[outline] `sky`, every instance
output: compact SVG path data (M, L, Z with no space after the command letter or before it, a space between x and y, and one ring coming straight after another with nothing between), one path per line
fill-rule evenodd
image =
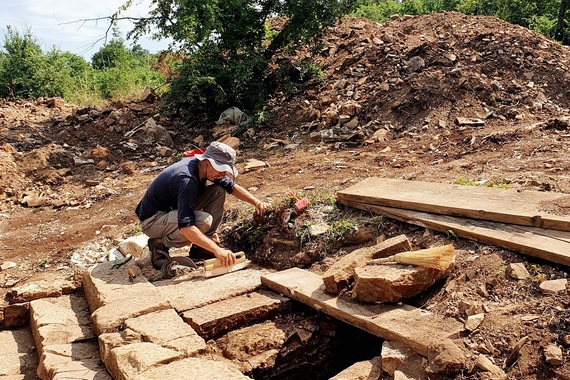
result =
M2 0L0 11L0 50L3 50L3 46L7 32L7 25L13 27L22 35L29 29L45 53L54 47L79 55L90 61L92 56L101 49L104 43L103 39L109 23L105 20L100 21L74 22L81 20L109 16L113 14L127 0ZM134 0L133 5L125 15L136 16L146 16L152 0ZM154 41L149 38L141 38L137 43L152 53L168 48L168 41ZM131 46L132 41L126 40L126 34L133 26L125 21L118 24L127 48Z

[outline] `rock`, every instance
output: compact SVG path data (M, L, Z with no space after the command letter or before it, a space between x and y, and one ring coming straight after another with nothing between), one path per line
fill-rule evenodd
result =
M140 257L142 255L144 247L147 247L148 237L144 234L140 234L135 236L132 236L122 241L118 245L118 249L124 256L131 255L136 257Z
M37 299L49 297L57 297L63 294L69 294L77 288L77 285L70 281L57 279L54 279L49 281L45 280L41 280L36 282L25 284L21 286L13 288L7 296L11 304L31 301Z
M338 294L352 281L355 268L366 264L371 259L377 256L387 256L408 250L411 250L411 245L408 239L405 235L398 235L398 236L388 239L373 246L357 249L342 257L331 266L322 276L327 292L331 294Z
M551 345L546 346L543 351L545 359L550 365L557 366L561 365L563 362L563 354L561 348L558 346L553 344L549 344Z
M7 328L11 328L20 327L28 324L30 316L30 307L29 302L20 303L14 304L9 305L4 308L4 315L3 322L0 318L0 327ZM0 313L1 315L1 308Z
M247 172L258 169L269 167L268 163L267 162L255 159L248 159L246 165L243 172Z
M515 279L522 280L528 279L531 277L529 273L524 264L525 263L511 263L507 268L507 274L513 278Z
M378 379L382 379L381 357L377 356L367 361L363 361L357 362L353 364L349 367L337 374L328 380L357 380Z
M439 343L430 345L428 348L428 358L429 364L426 370L428 373L449 375L454 375L466 370L467 366L465 359L465 353L451 340L446 340Z
M566 289L566 288L568 281L567 279L558 279L556 280L544 281L539 285L540 291L544 294L554 295L567 290Z
M484 126L485 122L482 120L477 118L473 118L457 117L456 119L456 123L461 126Z
M483 321L485 316L482 312L481 314L470 315L467 320L465 324L465 328L469 331L474 331Z
M414 360L414 357L421 362L421 356L419 355L409 347L400 342L392 341L385 341L382 345L381 358L382 370L392 376L394 376L394 372L398 369L408 366L410 361Z
M308 229L309 234L312 236L318 236L324 234L330 229L330 225L327 224L323 222L324 223L311 224Z
M247 125L250 121L250 117L238 108L234 106L227 109L221 113L216 123L219 125L223 124L227 124L235 126Z
M507 377L506 373L503 372L500 367L497 366L491 362L491 360L484 355L479 355L477 358L475 365L476 367L485 371L491 372L492 376L493 376L499 379L506 379Z
M460 303L460 308L461 312L468 316L471 316L479 313L483 310L482 307L481 303L477 301L465 300L461 300Z
M349 122L345 124L345 127L351 130L355 129L358 125L358 119L357 117L353 117Z
M423 68L425 67L425 63L424 59L418 56L413 56L408 62L408 71L411 72L415 72L419 71Z
M126 161L122 163L121 162L120 167L121 169L124 173L129 175L135 173L137 168L135 163L131 161Z
M370 265L355 269L355 282L352 294L352 299L362 302L397 302L407 298L410 298L424 291L437 281L449 275L451 268L443 272L436 269L414 266L392 265Z
M0 271L4 271L15 267L18 265L14 262L8 261L6 261L1 264L0 265Z
M176 152L172 149L168 147L161 146L158 151L158 155L161 157L170 157L174 155L175 153Z
M47 202L47 198L32 193L27 195L23 197L20 203L27 206L28 207L38 207L42 206Z
M163 127L157 124L155 120L151 116L146 122L143 129L144 129L146 135L153 138L157 143L168 146L170 147L174 145L172 138L167 130Z
M143 91L142 95L141 96L141 100L145 102L150 103L154 102L158 97L154 90L152 88L146 87Z

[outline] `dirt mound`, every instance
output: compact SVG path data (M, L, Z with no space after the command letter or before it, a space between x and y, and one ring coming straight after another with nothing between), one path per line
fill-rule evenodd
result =
M258 263L280 269L296 265L321 272L342 255L381 236L407 235L416 249L452 242L464 252L450 278L409 303L464 322L471 313L487 313L479 329L460 339L471 352L489 356L500 366L521 337L529 336L520 359L508 374L520 379L555 378L555 371L568 377L570 363L555 367L545 362L542 349L553 343L569 351L568 295L544 296L539 289L540 280L566 278L568 269L512 252L385 219L340 208L334 201L334 191L371 176L529 189L570 193L568 142L570 137L570 97L569 50L540 35L493 18L444 12L425 16L395 18L383 25L360 19L345 19L325 36L323 48L314 59L324 78L305 83L299 95L272 100L266 108L272 115L265 125L257 126L240 136L239 183L278 205L273 213L261 219L250 219L252 209L230 199L221 234L224 243L248 251ZM159 102L151 99L115 103L103 108L79 108L54 98L0 103L0 246L0 262L13 261L16 266L0 272L0 285L5 293L13 286L45 275L74 276L69 262L74 252L84 246L96 259L116 244L116 239L135 233L137 219L132 211L149 183L160 169L175 161L202 135L207 140L229 130L216 130L214 123L189 126L160 114ZM532 277L521 282L507 276L504 269L513 262L524 262ZM287 193L292 190L311 199L309 209L297 213ZM248 172L244 167L248 157L266 160L266 167ZM304 61L310 54L304 51L294 58ZM462 378L482 378L475 371ZM351 227L354 219L362 236Z

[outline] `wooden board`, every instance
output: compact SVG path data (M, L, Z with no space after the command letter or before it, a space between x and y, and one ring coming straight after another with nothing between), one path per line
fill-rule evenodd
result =
M246 268L251 265L251 260L247 260L234 264L235 265L217 267L212 269L203 271L203 276L207 278L212 277L223 275L227 273L234 272Z
M453 319L438 317L428 312L405 304L401 305L387 304L378 305L374 304L369 305L356 303L341 297L329 295L325 291L321 276L303 269L292 268L286 270L265 275L261 277L262 284L274 290L338 319L384 339L402 342L421 355L427 356L427 349L430 344L439 343L452 337L458 337L460 332L464 329L463 324Z
M531 191L518 191L511 189L466 186L438 183L372 177L337 193L338 200L343 204L351 206L355 202L433 213L514 224L561 230L570 232L570 195L566 194Z
M357 208L378 213L395 219L442 232L453 231L457 236L497 246L556 263L570 266L570 232L564 231L550 230L539 228L455 217L387 207L352 203Z

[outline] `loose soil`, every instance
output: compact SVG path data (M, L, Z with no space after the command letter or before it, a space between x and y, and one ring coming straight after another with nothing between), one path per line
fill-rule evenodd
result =
M567 277L567 268L506 250L449 236L340 206L331 201L337 191L370 176L477 185L507 186L518 189L570 193L569 160L570 122L570 50L542 36L494 18L469 16L446 12L426 16L396 18L383 25L359 19L346 19L330 30L315 61L323 72L323 79L307 81L296 96L277 98L267 104L270 120L240 135L238 182L275 206L275 210L261 219L253 218L252 207L229 198L221 233L222 243L236 250L244 249L252 261L278 269L299 266L322 274L337 258L382 236L387 238L405 233L417 249L450 243L463 250L451 275L409 303L464 322L470 312L486 312L482 326L462 339L472 353L482 352L501 366L513 347L522 337L530 337L517 362L507 373L516 379L547 379L570 375L569 360L556 367L545 362L542 348L557 343L567 355L570 344L569 294L543 295L538 288L540 281ZM74 278L74 268L96 260L87 253L104 253L122 239L137 233L137 220L133 211L149 183L161 169L179 159L184 151L192 148L201 134L207 142L236 130L229 125L189 124L160 113L160 101L127 101L110 104L105 108L79 108L56 99L40 99L32 101L0 101L0 263L14 262L17 266L0 272L2 297L14 286L44 278ZM173 146L158 145L155 134L141 131L128 138L124 135L152 117L172 135ZM522 281L511 278L504 272L509 263L523 262L533 277ZM311 236L306 227L323 222L336 226L337 235ZM303 213L295 212L288 191L310 198L313 204ZM268 166L249 171L245 169L249 159L263 160ZM350 228L343 230L343 220L358 224L359 235ZM475 370L458 378L486 378ZM309 54L301 52L297 58L304 60ZM459 118L467 118L474 123L464 123Z

